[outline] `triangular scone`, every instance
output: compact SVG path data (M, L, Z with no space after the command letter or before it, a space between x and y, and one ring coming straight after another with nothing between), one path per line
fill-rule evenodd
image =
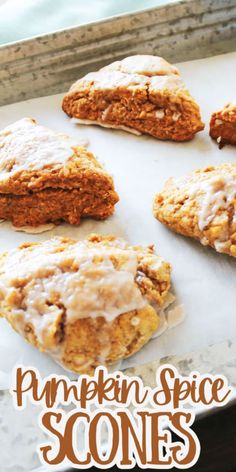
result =
M221 148L226 144L236 144L236 100L230 103L226 104L223 109L213 113L211 117L210 124L210 129L209 133L212 138L216 140L219 145L219 148Z
M62 105L63 110L71 117L76 118L77 123L90 124L95 124L107 127L123 129L137 134L144 133L149 134L157 138L167 140L183 141L192 139L196 133L204 128L201 118L199 107L189 93L180 77L177 69L160 57L139 55L128 57L121 61L117 61L101 69L97 72L90 73L76 82L64 97Z
M66 368L72 371L82 373L92 373L97 365L108 365L131 355L140 349L147 342L158 327L160 318L157 314L166 300L170 285L170 265L154 253L153 247L130 246L123 240L115 237L91 235L87 240L79 241L62 238L56 238L39 243L28 243L0 256L0 314L8 320L14 329L33 345L46 352Z
M209 245L218 251L236 257L236 163L230 163L217 166L212 166L198 170L181 178L171 179L167 181L163 191L156 195L154 203L154 216L160 221L176 232L198 239L204 245Z
M11 220L15 226L37 226L41 224L63 220L67 221L72 224L79 224L81 217L89 216L101 219L105 218L113 213L115 203L119 200L115 191L112 177L108 175L92 154L86 148L78 146L75 140L66 135L57 133L37 124L35 120L28 118L24 118L9 126L0 132L0 218Z

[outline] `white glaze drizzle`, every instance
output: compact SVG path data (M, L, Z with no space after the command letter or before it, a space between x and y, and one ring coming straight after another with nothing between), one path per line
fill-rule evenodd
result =
M91 84L94 89L101 90L99 89L107 90L115 88L136 88L145 87L147 83L148 77L136 74L126 74L119 71L114 70L100 70L102 71L88 73L85 77L79 80L78 83L82 85Z
M115 70L130 74L138 74L148 76L179 74L178 69L174 66L170 64L164 59L162 57L150 55L135 55L124 58L123 60L114 62L103 68L100 70Z
M208 180L207 180L194 184L189 192L189 196L197 196L199 202L198 225L200 230L203 231L211 222L215 217L219 209L226 210L236 197L236 181L229 173L224 175L215 176ZM226 216L224 214L220 217L224 218Z
M15 291L12 281L13 275L15 280L29 280L24 290L24 309L12 309L17 324L18 319L18 330L22 332L26 323L31 323L39 340L43 343L44 338L52 324L62 313L61 308L50 302L56 294L65 307L67 314L67 320L70 322L80 318L104 316L108 322L123 313L143 308L148 303L142 295L135 281L135 277L137 270L137 253L131 249L124 250L118 246L104 249L100 246L89 247L84 241L71 245L62 252L58 252L58 238L45 242L43 252L41 245L35 245L29 250L25 249L12 251L10 256L4 264L0 278L0 288L1 294L5 299ZM115 268L108 254L117 255L122 262L121 267ZM78 269L71 271L67 268L75 264ZM63 264L67 261L66 270Z
M183 81L178 75L172 75L154 76L150 77L138 74L128 74L115 70L101 70L97 72L92 72L88 74L73 85L71 90L78 87L91 87L95 90L110 90L118 88L125 88L133 90L143 88L149 88L149 92L154 92L163 89L181 89L185 88Z
M35 121L29 118L24 118L7 127L0 132L0 180L8 179L18 172L26 170L32 171L54 166L59 165L65 165L70 157L74 154L72 147L78 145L75 140L66 135L53 132L49 129L36 124Z

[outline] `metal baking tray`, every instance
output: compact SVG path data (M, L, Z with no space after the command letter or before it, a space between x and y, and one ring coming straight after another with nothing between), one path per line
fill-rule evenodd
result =
M115 60L134 54L154 54L162 56L174 63L215 56L236 50L236 0L185 0L135 13L122 15L84 25L6 45L0 47L0 105L7 105L38 97L47 96L66 91L73 81L84 74ZM147 363L126 369L127 374L140 375L147 384L154 385L156 367L167 362L176 366L181 374L185 375L194 370L205 372L225 374L232 385L236 386L236 336L233 332L231 338L225 341L180 355L173 355ZM2 120L0 108L0 126Z

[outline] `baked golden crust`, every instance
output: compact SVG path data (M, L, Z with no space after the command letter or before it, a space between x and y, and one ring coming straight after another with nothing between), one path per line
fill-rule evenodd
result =
M92 216L96 218L105 218L113 213L115 203L119 200L115 191L112 177L105 171L92 154L86 148L77 146L73 139L66 135L59 134L36 124L35 120L25 118L4 129L0 133L0 218L12 220L16 226L30 225L35 226L50 222L58 222L63 219L73 224L78 224L82 216Z
M208 245L220 252L236 257L236 219L235 215L236 209L236 163L230 163L217 166L210 166L196 171L181 178L174 179L172 178L167 181L163 191L156 195L154 202L154 216L161 222L176 232L199 240L204 245Z
M209 133L211 137L217 141L220 149L226 144L236 144L236 101L226 104L223 109L213 113L211 117L210 124L210 129Z
M203 129L204 125L201 120L199 107L187 90L178 74L178 70L161 58L153 56L132 56L116 62L93 73L88 74L83 78L78 80L64 97L62 105L63 110L71 117L78 119L78 122L89 124L97 124L102 126L113 127L149 134L160 139L169 139L177 141L191 140L197 132Z
M39 243L27 243L10 252L2 254L0 258L0 314L9 321L13 328L32 344L41 350L47 352L67 369L80 373L92 373L95 367L101 364L108 365L131 355L142 347L150 338L157 328L159 323L158 309L165 301L170 285L170 265L154 253L154 247L130 246L123 240L110 236L91 235L87 240L79 242L65 238L57 238ZM16 271L12 272L12 267L17 267Z

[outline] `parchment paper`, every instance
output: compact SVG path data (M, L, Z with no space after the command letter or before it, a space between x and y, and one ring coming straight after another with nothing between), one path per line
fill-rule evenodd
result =
M191 240L172 233L153 218L152 211L153 198L156 192L162 189L165 180L171 176L180 176L194 169L208 165L234 161L236 157L236 149L229 145L220 151L215 143L208 137L208 126L210 114L235 98L236 52L225 55L179 64L179 69L190 91L200 105L206 128L189 143L162 142L147 136L138 137L124 132L105 129L93 126L80 126L73 124L61 110L62 95L40 98L0 108L0 122L1 128L25 116L36 118L38 122L55 130L68 133L75 137L88 139L90 148L113 176L120 199L113 217L104 222L85 220L78 228L63 224L46 233L33 235L13 231L8 223L1 223L0 228L0 250L4 251L26 241L40 241L55 235L65 235L81 239L91 232L106 234L112 233L125 238L133 244L147 244L154 243L158 252L173 265L173 287L179 303L183 303L185 307L186 317L182 324L165 332L162 336L149 342L138 354L123 362L122 367L136 365L165 356L178 355L234 337L236 333L236 260L218 253ZM5 320L0 320L0 370L8 371L15 362L37 366L42 375L62 371L47 355L39 352L28 344L10 328Z

